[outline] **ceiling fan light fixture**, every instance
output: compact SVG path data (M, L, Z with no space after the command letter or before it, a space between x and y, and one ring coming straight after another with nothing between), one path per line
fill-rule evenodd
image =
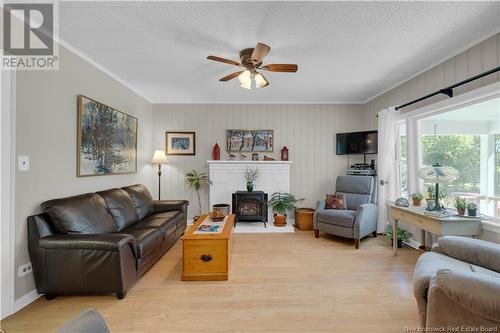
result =
M261 88L266 86L267 84L268 86L268 81L264 78L262 74L258 73L254 76L254 78L256 85L257 88Z
M245 70L245 71L241 73L238 77L240 84L241 87L245 89L251 90L251 86L252 82L251 78L251 74L249 70Z

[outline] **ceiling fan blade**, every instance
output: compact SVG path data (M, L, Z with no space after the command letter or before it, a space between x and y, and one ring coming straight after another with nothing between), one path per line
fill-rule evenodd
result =
M241 71L235 72L219 79L219 81L222 81L223 82L231 80L237 77L243 72L244 72L243 70Z
M268 64L270 65L265 65L261 67L261 69L274 72L291 72L289 73L297 72L298 68L298 65L296 64Z
M257 44L252 53L251 58L252 62L258 64L262 63L263 58L268 54L271 48L271 47L265 44L261 43L257 43Z
M235 61L211 55L207 57L207 59L215 61L220 62L237 66L241 66L241 64Z

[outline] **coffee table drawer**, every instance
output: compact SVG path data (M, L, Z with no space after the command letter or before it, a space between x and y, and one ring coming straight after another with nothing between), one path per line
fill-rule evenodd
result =
M223 240L199 240L195 241L184 241L184 273L189 274L227 272L228 264L227 241Z

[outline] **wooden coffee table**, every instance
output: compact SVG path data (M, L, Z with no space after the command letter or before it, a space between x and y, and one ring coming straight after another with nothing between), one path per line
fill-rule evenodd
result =
M234 215L229 215L223 229L220 233L209 233L203 234L195 232L204 221L210 218L206 215L202 215L189 229L182 238L183 244L183 271L181 279L184 281L195 281L228 280L229 267L231 256L234 222Z

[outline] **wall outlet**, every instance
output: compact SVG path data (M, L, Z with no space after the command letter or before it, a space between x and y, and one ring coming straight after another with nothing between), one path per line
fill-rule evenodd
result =
M18 269L18 277L21 277L29 274L32 273L32 267L31 262L25 264L20 266Z
M18 156L18 169L21 171L28 171L30 167L30 165L29 156L20 155L22 156Z

